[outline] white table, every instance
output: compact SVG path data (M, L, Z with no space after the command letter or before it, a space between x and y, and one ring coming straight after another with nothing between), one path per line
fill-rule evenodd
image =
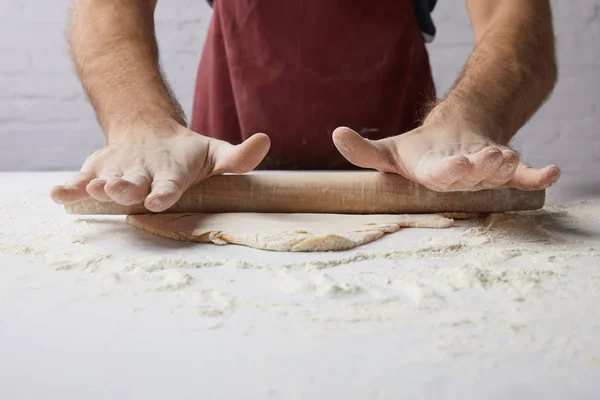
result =
M600 388L600 182L568 175L549 197L555 201L588 199L533 215L495 218L487 231L484 222L462 222L447 230L405 230L349 252L310 254L271 253L242 247L187 244L153 237L124 224L122 217L70 217L46 196L51 186L68 178L66 173L0 174L0 374L0 399L211 399L340 399L495 398L530 399L599 398Z

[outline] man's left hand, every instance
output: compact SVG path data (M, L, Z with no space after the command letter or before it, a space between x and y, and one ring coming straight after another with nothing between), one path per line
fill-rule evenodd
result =
M370 168L385 172L397 173L430 189L441 192L456 191L472 191L507 186L525 190L545 189L555 183L560 176L560 169L555 166L548 166L542 169L535 169L520 161L519 155L510 148L496 143L484 136L472 131L424 125L414 130L398 136L374 141L363 138L350 128L340 127L333 132L333 141L342 155L353 164L363 168Z

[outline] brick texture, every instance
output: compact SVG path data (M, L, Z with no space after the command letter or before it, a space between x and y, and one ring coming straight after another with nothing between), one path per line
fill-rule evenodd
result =
M70 0L37 1L33 0L0 0L0 171L78 169L87 155L102 145L104 140L72 69L65 38L65 30ZM537 166L554 162L571 173L586 168L599 169L600 163L600 0L579 0L573 1L553 0L561 79L552 97L518 135L513 143L526 160ZM169 80L186 111L191 110L195 74L211 12L203 0L161 0L157 12L157 27L162 62ZM438 90L441 95L449 88L472 49L472 34L463 1L441 0L433 16L439 29L437 39L429 48Z

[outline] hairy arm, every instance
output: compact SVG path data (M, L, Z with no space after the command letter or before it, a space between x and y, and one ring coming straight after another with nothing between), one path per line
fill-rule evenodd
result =
M340 126L334 133L334 141L342 154L353 164L386 172L395 172L437 191L467 191L509 186L525 190L543 189L555 183L561 174L559 168L553 165L535 169L522 162L519 155L507 146L508 142L536 111L552 91L557 78L551 10L548 0L466 0L475 36L475 48L458 78L447 95L433 107L420 127L398 136L374 142L363 139L354 131Z
M557 77L552 16L549 0L466 0L475 36L475 47L465 67L449 92L433 109L424 121L425 125L442 121L446 124L453 123L456 127L476 130L497 143L506 144L537 110L549 95L554 87Z
M157 0L75 0L70 24L69 35L71 51L81 83L94 108L101 127L110 140L112 135L132 129L137 126L163 128L177 124L185 125L185 119L181 108L172 94L160 71L157 41L156 42L153 17Z
M70 41L72 53L80 80L96 112L97 118L108 139L108 144L88 157L77 176L66 184L55 186L50 194L57 203L74 203L91 197L99 201L111 201L124 205L143 203L151 211L159 212L171 207L190 186L210 176L230 172L246 172L256 167L267 152L270 144L268 137L263 134L254 135L238 146L197 134L186 127L183 113L160 72L158 50L155 36L153 15L158 0L74 0L74 8L70 24Z

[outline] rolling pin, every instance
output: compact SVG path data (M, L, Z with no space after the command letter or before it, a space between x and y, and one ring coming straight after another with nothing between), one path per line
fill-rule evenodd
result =
M340 172L264 172L260 171L242 175L224 175L211 177L192 187L183 194L179 201L163 213L206 213L229 212L294 213L392 214L401 213L435 213L456 212L479 213L530 210L542 208L545 200L545 190L523 191L511 188L502 188L469 192L435 192L397 175L366 171ZM124 206L109 202L100 202L90 199L64 207L69 214L144 214L151 213L142 205Z

